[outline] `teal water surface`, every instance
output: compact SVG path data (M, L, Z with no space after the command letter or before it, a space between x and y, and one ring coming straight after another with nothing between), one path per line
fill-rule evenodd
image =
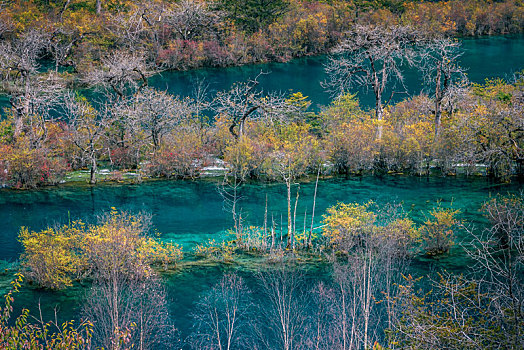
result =
M88 222L94 222L97 215L114 207L132 212L144 211L152 214L154 227L161 233L162 239L182 244L186 252L190 252L195 245L211 239L221 240L227 237L226 230L232 227L231 214L223 209L223 201L216 188L218 182L212 179L203 181L155 181L139 184L84 186L64 185L37 191L0 190L0 257L13 263L22 251L17 238L19 227L23 225L35 231L71 219L81 218ZM483 178L424 178L392 176L388 177L335 178L319 181L315 223L319 225L326 208L339 202L357 202L362 203L372 200L380 204L400 202L415 222L422 223L425 214L439 202L443 206L461 209L461 219L476 225L482 225L484 221L479 210L482 204L492 196L519 192L524 187L516 183L500 185L491 183ZM252 274L245 263L238 265L226 265L196 266L167 274L164 278L175 324L186 335L190 332L191 314L195 303L220 277L224 270L234 269L249 278ZM247 222L256 225L263 225L265 201L267 194L269 215L279 226L281 214L286 226L286 194L284 184L247 184L241 190L240 207ZM46 317L52 317L55 307L59 307L61 319L78 317L82 299L87 291L80 285L65 291L54 292L25 287L16 302L36 313L39 301ZM437 267L462 272L465 268L465 259L457 243L451 253L437 260L423 259L415 262L419 271ZM304 211L311 212L314 189L314 182L307 182L300 185L300 197L297 212L297 227L302 227ZM0 278L0 287L3 292L12 276L5 272ZM325 273L319 271L313 278L325 278ZM464 238L458 235L457 242Z
M242 82L255 78L260 72L269 73L259 76L259 87L266 92L281 92L285 94L300 91L311 100L313 110L317 111L331 102L332 96L322 88L321 84L326 78L324 66L328 56L314 56L295 59L285 63L273 63L224 68L209 68L186 71L167 71L152 77L149 82L151 86L167 91L175 95L194 97L194 88L200 80L206 86L209 96L213 96L216 92L230 88L235 83ZM524 34L517 35L462 39L462 46L464 53L460 60L460 65L466 70L470 82L482 83L487 78L501 77L510 79L515 72L524 69ZM397 101L412 95L418 94L424 89L419 73L416 69L405 67L405 85L408 93L397 93L392 101ZM367 109L373 107L374 101L370 92L363 89L354 89L352 93L357 93L362 106ZM0 95L0 115L4 107L9 107L8 98L4 95ZM88 96L92 96L92 92L82 91Z
M225 231L233 225L229 214L223 207L223 201L217 190L217 180L210 179L197 181L154 181L138 184L83 186L64 185L35 191L0 190L0 257L11 262L18 258L21 250L17 237L19 227L23 225L37 231L54 224L80 218L88 222L94 222L97 215L114 207L132 212L144 211L152 214L154 227L161 233L161 239L182 244L187 253L196 245L210 239L220 240L228 237ZM524 188L517 183L507 184L494 184L483 178L426 178L390 176L382 178L374 177L325 179L319 182L315 223L319 225L326 208L339 202L357 202L362 203L372 200L379 204L392 203L401 203L410 216L419 224L424 220L424 214L440 202L442 206L461 209L460 217L469 223L481 226L485 222L479 210L483 202L498 194L517 193ZM253 276L249 261L240 264L224 265L219 264L196 266L167 274L164 279L169 299L170 310L175 324L185 337L191 332L191 315L195 303L220 277L224 271L233 269L245 276L254 288ZM240 191L241 200L239 205L248 224L263 225L266 194L268 199L268 212L279 226L281 214L286 226L286 195L285 186L281 184L246 184ZM36 314L38 302L42 307L44 317L54 317L54 309L58 307L60 320L78 318L86 289L81 285L64 291L52 292L25 286L17 298L17 305L26 307ZM420 273L436 268L464 272L466 263L460 245L456 244L449 254L439 259L419 259L413 263ZM307 219L309 225L314 189L314 181L300 184L300 197L297 212L297 227L302 227L305 211L309 212ZM12 272L0 274L0 288L4 293L12 277ZM326 271L320 265L312 276L313 280L326 278ZM458 234L457 243L464 239Z
M210 179L197 181L152 181L139 184L101 184L93 187L85 185L71 184L31 191L0 190L0 261L7 263L16 262L21 252L21 246L17 239L20 226L26 226L35 231L73 219L82 219L87 222L94 222L97 216L113 207L132 212L144 211L152 214L154 227L161 233L161 239L181 244L188 253L196 245L211 239L221 240L227 237L227 230L232 227L231 214L224 210L224 204L217 190L217 180ZM373 200L380 204L395 202L402 204L416 222L423 222L425 213L438 203L461 210L461 219L479 226L485 223L479 210L483 202L497 194L517 193L524 188L517 183L507 184L493 184L482 178L423 178L397 176L391 177L336 178L323 180L319 183L315 224L319 225L326 208L339 202L365 202ZM179 95L191 95L192 86L196 80L205 78L211 91L225 89L235 82L252 78L261 70L272 72L260 78L262 88L267 91L301 91L311 99L314 105L327 105L331 99L319 84L325 78L323 67L326 57L310 57L289 62L221 69L205 69L187 72L167 72L151 79L152 85ZM524 66L524 36L464 40L465 53L462 59L462 66L467 67L470 80L478 82L491 77L507 77ZM247 276L251 273L240 266L213 265L194 267L165 275L165 281L175 325L187 336L190 328L190 316L195 301L218 280L225 269L237 269ZM286 225L286 192L283 184L247 184L241 190L240 206L247 224L263 225L265 201L267 195L269 217L273 217L277 225ZM61 319L77 317L86 291L81 285L62 292L53 292L27 287L22 290L17 302L35 312L40 300L46 318L52 316L54 307L59 307ZM421 272L435 266L461 272L467 265L458 243L449 254L439 259L420 259L414 263ZM309 225L315 183L307 182L300 185L300 197L297 213L297 227L301 228L306 210ZM408 71L406 75L407 86L411 93L419 93L421 86L416 71ZM5 291L12 276L10 270L0 274L0 295ZM372 99L362 90L358 95L364 106L371 106ZM465 237L458 234L457 243ZM315 278L322 278L323 274L318 272Z
M154 227L161 233L163 238L183 245L186 251L198 244L213 238L223 238L226 230L232 227L231 215L224 207L223 200L217 189L218 181L210 179L198 181L154 181L138 184L99 185L93 187L85 185L64 185L38 190L0 190L0 257L11 261L17 259L22 249L16 237L21 225L37 230L73 219L81 219L88 222L94 222L97 216L113 207L122 210L133 212L143 211L152 214ZM366 177L351 179L336 178L320 181L318 189L316 222L320 220L326 208L339 202L364 202L372 200L382 204L389 202L403 203L405 209L410 211L415 220L420 220L419 211L430 209L437 201L461 209L466 218L476 219L481 204L492 194L509 191L513 192L520 188L518 184L501 185L491 184L485 179L428 178L404 177ZM262 226L266 194L268 198L268 217L273 216L276 224L280 226L281 218L286 226L286 193L284 184L245 184L239 193L243 219L250 224ZM307 182L300 185L300 196L297 212L297 225L302 225L304 213L307 209L309 224L314 190L314 182Z
M165 72L150 79L151 85L170 92L176 95L193 96L193 86L199 81L203 81L211 94L215 92L229 88L232 84L254 78L261 72L269 73L259 76L259 87L267 92L279 91L283 93L294 92L301 92L310 99L315 110L330 103L333 97L321 87L321 82L327 79L323 67L327 60L327 56L317 56L295 59L286 63L274 63L225 68L217 68L201 69L183 72L175 71ZM483 83L486 78L500 77L510 79L515 72L524 69L524 35L512 35L461 40L464 53L460 60L460 65L466 70L469 80L476 83ZM416 69L405 67L405 85L409 94L396 94L394 101L398 101L411 95L420 93L423 89L419 73ZM363 107L370 108L375 104L371 93L363 89L355 89L352 93L357 93Z

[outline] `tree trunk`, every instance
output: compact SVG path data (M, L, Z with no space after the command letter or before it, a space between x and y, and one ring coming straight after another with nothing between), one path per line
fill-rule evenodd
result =
M93 156L92 159L92 163L90 171L90 179L89 183L92 184L96 184L96 179L97 165L97 161L95 156Z
M291 207L291 181L288 177L288 179L286 179L287 193L287 201L288 221L288 235L287 240L286 249L289 249L291 245L292 226Z
M320 166L319 166L316 179L315 186L314 194L312 212L311 225L310 230L308 236L307 243L308 247L310 247L312 243L312 229L313 231L315 213L316 201L318 185L319 178L320 172Z
M436 74L436 78L435 85L436 83L435 94L435 141L438 137L440 132L441 116L441 103L442 99L441 82L441 77L442 71L440 63L439 65Z
M377 138L380 142L382 140L383 128L382 122L383 118L383 107L380 98L377 98L376 103L375 112L376 110L376 116L379 123L378 125L377 132Z
M296 223L296 213L299 197L300 186L298 186L296 195L296 199L294 207L293 218L293 223L292 242L292 248L294 251L295 247L295 241Z
M272 219L271 236L271 246L270 250L273 251L275 243L275 225L273 215L272 213Z
M100 15L101 11L101 6L102 8L101 1L102 0L96 0L96 14L99 15Z

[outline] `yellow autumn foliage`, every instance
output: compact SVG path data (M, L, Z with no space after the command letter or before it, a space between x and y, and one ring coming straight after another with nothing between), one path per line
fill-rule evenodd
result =
M142 215L131 215L112 208L111 212L98 225L87 225L81 221L75 221L57 228L48 228L39 232L30 231L26 228L21 229L19 238L25 250L22 256L22 264L28 271L28 277L43 287L54 289L59 289L71 286L74 280L92 276L100 278L107 278L116 273L126 274L138 278L150 276L153 272L153 267L158 265L166 269L171 265L175 265L182 257L182 248L176 244L161 241L155 237L148 235L149 225L147 218Z

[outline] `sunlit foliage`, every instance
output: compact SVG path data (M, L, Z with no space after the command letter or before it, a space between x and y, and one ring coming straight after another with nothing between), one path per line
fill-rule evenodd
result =
M182 257L181 248L176 244L161 241L150 234L149 221L147 217L142 215L130 215L113 209L98 225L88 225L80 221L73 221L65 225L54 228L49 228L39 232L30 231L26 228L21 229L19 238L24 248L24 252L22 256L23 265L30 279L40 285L48 288L59 289L71 286L75 280L81 279L89 276L95 276L102 279L108 278L115 273L146 278L152 274L154 266L159 266L165 269L176 264Z

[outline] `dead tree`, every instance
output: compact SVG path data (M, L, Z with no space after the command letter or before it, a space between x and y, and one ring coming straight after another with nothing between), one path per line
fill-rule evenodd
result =
M234 228L237 239L237 245L241 247L244 243L242 239L243 233L242 212L238 205L242 198L240 191L243 184L243 174L239 174L235 171L225 173L222 183L217 185L217 190L223 199L223 210L229 213L231 213L234 224Z
M264 299L263 305L260 305L260 313L262 316L260 339L265 348L272 349L276 348L285 350L300 349L304 348L306 337L305 333L307 317L306 312L308 305L304 292L304 283L303 276L300 272L282 262L270 270L262 272L257 275L263 293Z
M210 11L206 2L195 0L184 0L174 5L173 9L168 9L165 14L165 19L164 21L168 27L172 28L178 37L183 40L192 40L213 31L221 16L221 12L217 11Z
M161 146L162 137L172 131L176 126L185 121L187 122L192 114L192 104L189 98L182 99L176 96L173 96L163 91L159 91L151 88L144 88L135 95L132 99L132 104L128 117L140 126L140 128L148 134L153 146L153 150L157 150Z
M435 123L435 139L439 136L441 122L442 108L442 101L449 95L452 90L451 88L455 83L460 82L466 79L465 72L458 64L458 60L463 54L458 40L442 37L432 38L422 41L422 47L418 64L422 73L425 83L433 88Z
M117 274L112 280L96 280L92 287L83 308L83 313L86 318L91 321L94 327L93 336L94 343L106 349L115 350L124 349L122 343L137 349L171 349L176 343L176 330L171 321L168 309L167 298L164 288L159 281L152 277L144 280L134 279L123 274Z
M0 16L0 39L6 33L12 30L13 26L12 24L7 17L8 16ZM0 11L2 11L6 6L7 8L7 3L3 1L1 2L0 3Z
M249 328L251 322L249 316L249 312L251 307L250 294L242 278L234 274L227 274L198 302L194 316L194 325L195 331L191 337L191 345L193 349L220 350L229 350L248 347L249 341Z
M97 88L100 88L107 93L115 93L121 100L127 95L131 95L147 86L148 83L147 78L154 74L155 71L152 65L148 64L143 54L139 53L130 53L122 51L113 51L101 60L101 64L90 71L84 76L84 82Z
M84 34L80 35L76 35L73 30L69 30L62 28L56 28L50 36L47 49L51 54L55 63L55 72L58 72L58 69L60 66L65 67L75 67L76 64L72 57L73 48L84 38Z
M524 272L523 264L524 258L524 193L516 195L507 197L497 197L486 203L483 207L485 215L490 221L490 227L478 233L473 229L467 229L473 240L471 244L465 245L466 252L476 263L475 268L479 289L491 296L490 313L498 319L503 328L507 330L507 348L522 348L524 344Z
M218 92L214 100L215 111L219 114L230 116L230 123L229 130L231 134L235 139L239 139L244 134L244 125L248 117L252 117L261 107L261 103L262 91L257 90L258 83L258 78L263 74L262 72L253 79L245 83L236 83L227 91Z
M389 103L397 91L395 84L399 83L404 93L402 65L406 63L412 64L415 52L414 45L417 40L417 34L409 27L399 26L387 27L371 25L356 25L354 29L348 36L334 51L334 55L330 57L325 67L329 79L322 84L326 89L335 95L339 96L345 93L350 89L358 86L372 89L375 100L375 113L379 124L377 132L377 138L382 139L382 123L384 109ZM385 93L390 84L394 85L386 99Z
M48 43L49 36L41 30L30 30L12 41L0 41L0 75L1 90L9 96L9 100L12 107L15 120L15 138L22 132L24 118L36 114L45 116L58 98L63 88L63 83L57 75L52 73L40 74L38 70L40 66L38 61L44 53Z
M108 105L101 111L97 110L83 97L78 96L71 92L65 95L63 106L65 116L68 121L70 140L73 145L80 151L79 162L89 164L90 170L90 175L89 184L96 184L96 177L99 153L103 148L102 138L104 130L110 125L110 120L111 116Z

